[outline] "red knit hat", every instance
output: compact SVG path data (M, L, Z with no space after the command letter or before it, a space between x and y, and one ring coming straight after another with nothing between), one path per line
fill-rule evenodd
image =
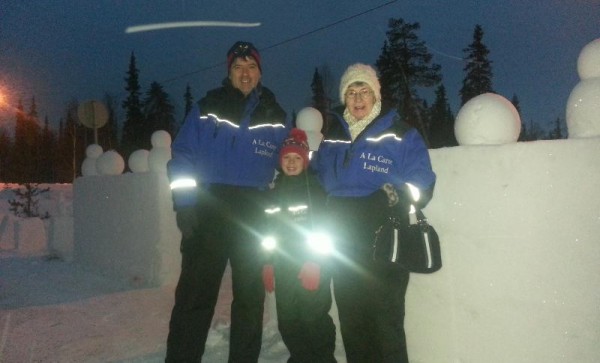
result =
M260 71L262 72L261 65L261 58L259 53L252 43L243 41L238 41L228 50L227 55L227 67L228 71L229 71L234 60L239 57L252 57L256 62Z
M297 128L293 128L290 132L289 136L285 140L281 148L280 155L280 163L281 165L284 156L289 153L294 153L299 154L303 158L304 162L305 169L309 163L309 146L307 140L307 136L305 132L301 129Z

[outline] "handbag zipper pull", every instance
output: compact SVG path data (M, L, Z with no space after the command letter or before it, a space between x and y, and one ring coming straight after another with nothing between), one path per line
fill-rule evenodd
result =
M414 205L411 204L409 214L409 223L410 225L414 225L418 223L417 215L416 214L416 210L414 206Z

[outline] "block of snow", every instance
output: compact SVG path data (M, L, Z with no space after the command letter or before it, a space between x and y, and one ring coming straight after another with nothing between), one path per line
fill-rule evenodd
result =
M165 173L127 173L122 175L110 176L102 175L92 178L77 178L73 186L74 192L74 257L75 261L99 272L126 280L136 285L161 285L174 284L178 277L180 266L180 258L179 247L181 235L176 225L168 179Z
M12 250L16 249L16 220L19 219L11 214L0 214L0 250Z
M16 223L16 244L17 250L20 255L43 255L48 252L47 243L47 238L46 229L43 221L39 218L19 218Z
M566 122L568 130L569 138L597 137L600 136L600 77L582 80L575 86L570 95L567 102L566 113Z
M49 219L48 238L48 248L49 252L59 257L64 261L71 262L74 260L74 235L73 216L68 217L54 217Z

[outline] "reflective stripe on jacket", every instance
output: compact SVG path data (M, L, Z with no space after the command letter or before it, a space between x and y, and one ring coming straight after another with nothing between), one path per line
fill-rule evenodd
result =
M373 120L355 140L351 141L347 123L337 114L338 127L343 127L343 132L333 132L323 140L315 157L313 167L317 170L321 183L329 195L341 197L354 197L367 196L378 190L386 183L390 183L398 187L406 183L410 183L423 190L428 189L434 185L436 176L432 169L428 151L424 142L417 130L401 123L395 111L390 111Z

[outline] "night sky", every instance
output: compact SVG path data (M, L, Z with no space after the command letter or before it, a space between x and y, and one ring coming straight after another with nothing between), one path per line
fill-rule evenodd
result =
M345 68L355 62L374 64L384 42L389 18L403 18L406 23L418 22L422 28L416 33L434 56L433 62L440 64L452 111L456 114L459 109L459 91L464 74L463 50L471 43L475 25L480 24L484 31L483 41L490 51L494 91L509 99L518 95L523 122L535 121L546 127L558 117L564 120L567 97L579 80L576 67L578 55L584 46L600 36L600 0L409 1L339 1L313 0L291 1L259 0L254 1L150 0L75 1L71 0L0 0L0 88L6 96L0 115L0 126L8 126L14 119L14 107L20 97L28 110L31 97L35 97L39 115L42 119L47 116L54 125L64 116L67 103L72 100L102 99L107 92L118 100L120 119L123 114L120 103L125 96L124 82L131 52L135 53L143 94L154 80L164 85L181 118L185 88L188 83L196 100L208 90L217 87L226 75L225 52L237 40L251 41L262 53L263 85L273 90L281 104L290 115L310 103L310 85L315 67L328 67L329 95L337 100L339 80ZM136 25L183 21L218 21L261 23L259 27L194 27L126 34L126 28ZM433 92L420 91L421 96L432 102Z

